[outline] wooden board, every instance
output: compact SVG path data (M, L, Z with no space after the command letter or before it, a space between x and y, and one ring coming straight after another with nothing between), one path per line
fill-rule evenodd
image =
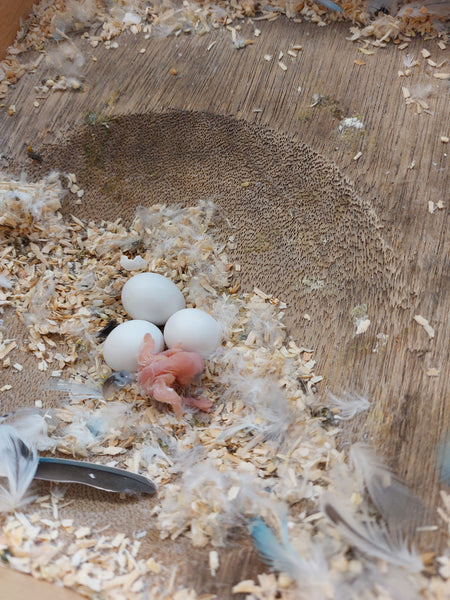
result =
M408 79L397 77L407 53L419 58L421 48L428 48L437 63L449 55L437 48L435 41L414 40L404 52L392 46L367 56L358 52L358 47L347 40L347 26L318 27L280 19L273 23L257 23L262 35L251 45L239 50L233 46L229 32L219 31L201 37L189 36L145 40L127 33L120 37L120 49L91 48L87 41L79 41L87 58L84 74L85 93L57 92L33 106L37 93L33 87L51 72L43 61L34 74L25 76L7 98L6 105L15 104L16 114L9 118L4 107L0 124L1 151L25 162L28 143L35 149L77 128L90 110L112 115L175 108L230 115L286 132L331 160L354 182L360 195L372 203L399 264L396 274L400 291L395 310L369 304L370 337L341 335L352 330L351 317L337 322L335 313L324 314L313 293L308 306L290 308L290 317L298 343L314 346L318 372L325 376L324 386L334 391L352 389L369 397L377 409L348 426L347 439L366 439L374 442L413 488L431 503L437 504L440 487L435 466L436 443L450 425L448 402L449 309L448 282L448 146L439 139L450 134L448 84L433 78L433 68L421 65L421 74ZM215 581L216 590L223 590L247 576L248 563L231 553ZM413 87L416 82L432 83L434 90L427 99L432 114L418 114L414 106L405 106L401 86ZM189 584L203 591L210 576L206 564L192 572ZM364 125L363 130L338 131L342 117L357 117ZM428 319L437 332L432 340L412 318L419 313ZM376 333L388 334L387 344L378 352L374 352ZM427 202L443 200L445 208L429 214ZM292 59L285 52L296 43L304 48ZM297 324L299 311L310 313L312 320ZM242 37L252 34L252 26L243 23ZM284 52L285 72L278 64L279 51ZM431 366L440 372L435 378L426 374ZM362 58L366 64L359 67L354 61ZM274 56L270 62L263 59L266 53ZM352 159L360 151L359 161Z
M81 600L82 596L71 591L43 581L37 581L26 575L6 568L0 567L0 587L3 597L9 600L27 600L31 591L35 600L43 600L49 598L53 600Z
M9 0L0 0L0 58L2 60L8 47L14 40L18 29L21 23L27 16L30 12L31 8L34 4L34 0L17 0L13 2Z

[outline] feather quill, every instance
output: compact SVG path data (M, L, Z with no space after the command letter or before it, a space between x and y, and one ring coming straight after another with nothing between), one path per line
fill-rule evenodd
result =
M413 573L419 573L423 568L423 564L419 554L409 547L405 539L374 523L364 522L358 522L350 512L329 495L325 494L321 502L321 510L338 529L350 544L366 554L404 568Z
M55 449L56 442L49 437L48 432L48 420L51 420L52 416L50 412L43 412L35 408L22 408L7 414L0 417L0 425L4 424L13 427L21 438L26 444L34 447L39 451L51 449Z
M27 491L35 474L39 460L36 450L26 445L14 428L8 425L0 425L0 512L10 512L32 501L34 497L27 496ZM7 486L2 482L5 478L7 481Z

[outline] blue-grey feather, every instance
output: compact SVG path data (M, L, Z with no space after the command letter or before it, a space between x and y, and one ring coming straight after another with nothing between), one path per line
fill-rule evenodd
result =
M318 3L328 9L332 10L343 13L343 9L339 6L330 0L317 0Z

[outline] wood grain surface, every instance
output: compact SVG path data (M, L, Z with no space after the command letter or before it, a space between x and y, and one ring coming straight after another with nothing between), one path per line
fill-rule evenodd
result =
M320 392L351 389L368 396L376 408L346 427L344 441L359 439L372 440L411 487L430 504L437 505L440 487L436 470L436 443L449 427L449 328L448 145L439 139L450 131L448 82L433 78L433 68L422 65L410 79L397 77L407 53L420 59L420 50L427 47L436 63L450 57L448 51L441 51L434 41L415 40L402 52L392 45L367 56L358 52L358 46L346 40L348 29L342 25L323 28L280 19L272 23L258 22L261 33L254 44L237 51L228 32L216 31L202 37L188 36L145 40L127 33L119 37L119 49L91 48L86 41L77 40L88 58L83 74L86 91L53 93L33 107L37 93L33 87L51 73L44 61L12 89L0 114L0 153L27 164L26 148L30 143L34 150L76 131L89 111L113 115L175 109L206 111L269 126L307 144L334 163L354 182L360 197L371 203L383 228L383 234L397 259L395 277L399 287L395 307L369 300L368 305L371 326L368 334L355 338L351 315L344 319L341 307L325 312L314 292L306 306L289 306L289 323L297 343L314 347L318 373L325 376ZM215 582L222 598L229 598L230 585L246 577L248 564L235 550L223 564ZM405 105L401 87L432 84L433 90L426 99L431 113L418 114L415 105ZM209 572L206 565L189 574L189 584L202 591ZM357 117L364 125L363 129L338 130L341 118ZM422 314L436 331L432 340L412 317ZM386 346L374 353L377 332L388 335ZM445 208L429 213L428 202L444 201ZM295 43L303 47L295 59L285 54ZM243 22L241 35L250 38L254 27ZM280 50L287 68L286 72L277 64ZM8 118L6 108L13 103L17 114ZM299 312L311 314L311 321L299 320ZM434 535L428 542L437 548L440 536ZM362 298L348 298L348 305L358 304ZM438 376L426 375L429 368L437 368ZM359 66L353 61L363 59L366 64Z
M0 57L2 60L7 48L14 40L18 29L21 23L25 20L31 9L34 3L34 0L17 0L13 2L10 0L0 0Z
M31 592L35 600L44 600L48 599L55 600L81 600L82 596L68 589L59 587L43 581L38 581L27 575L0 566L0 586L2 597L11 600L27 600L30 596Z

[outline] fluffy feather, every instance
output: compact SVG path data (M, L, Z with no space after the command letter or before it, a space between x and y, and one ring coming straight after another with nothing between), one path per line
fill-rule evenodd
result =
M337 420L349 420L358 414L369 409L370 405L369 401L365 398L355 393L345 393L341 398L329 392L326 404L326 406L332 410L338 411L334 418Z
M349 454L357 476L367 489L371 499L391 531L405 532L411 529L417 519L424 520L426 513L425 506L389 468L384 464L373 450L364 444L358 443L352 445Z
M49 384L49 389L56 390L65 393L73 403L77 403L83 400L92 399L103 400L103 395L102 390L99 386L92 384L68 380L58 380Z
M284 572L298 583L300 594L309 600L316 600L328 598L329 580L329 574L326 562L322 553L315 548L314 559L304 560L290 542L287 529L287 523L285 519L280 519L280 540L278 540L274 532L261 518L257 517L250 522L249 528L255 546L262 558L269 566L271 570Z
M305 562L292 545L289 540L287 530L287 523L283 519L281 523L281 541L279 541L271 528L267 526L263 520L258 517L251 521L249 527L255 546L263 559L269 566L273 570L285 572L294 579L297 577L299 569L304 568Z
M50 449L55 447L55 443L48 435L48 425L46 417L52 418L50 414L42 414L38 409L32 408L23 408L0 417L0 424L4 424L13 427L25 443L32 446L41 451Z
M145 427L142 423L142 416L133 412L129 404L118 401L111 401L96 408L90 409L85 405L80 406L76 405L68 406L57 410L56 415L61 421L54 435L59 449L69 451L75 455L86 456L87 452L95 447L116 441L126 439L140 431Z
M285 438L292 423L295 423L295 413L290 407L285 392L281 389L275 377L256 377L243 373L234 373L230 371L226 373L228 386L223 395L224 401L240 399L246 404L246 411L242 416L235 419L233 425L226 427L220 436L220 440L227 440L241 431L252 434L253 438L246 447L247 450L257 444L270 440L279 445Z
M358 522L348 510L328 494L324 494L321 503L321 510L339 530L349 543L367 555L375 557L390 563L404 568L413 573L419 573L423 568L423 564L419 555L409 547L405 539L374 523L364 522Z
M36 450L27 446L23 441L14 428L8 425L0 425L0 478L5 478L8 484L7 487L2 483L0 483L0 512L7 512L12 511L32 501L35 498L26 495L28 489L36 471L39 459Z

